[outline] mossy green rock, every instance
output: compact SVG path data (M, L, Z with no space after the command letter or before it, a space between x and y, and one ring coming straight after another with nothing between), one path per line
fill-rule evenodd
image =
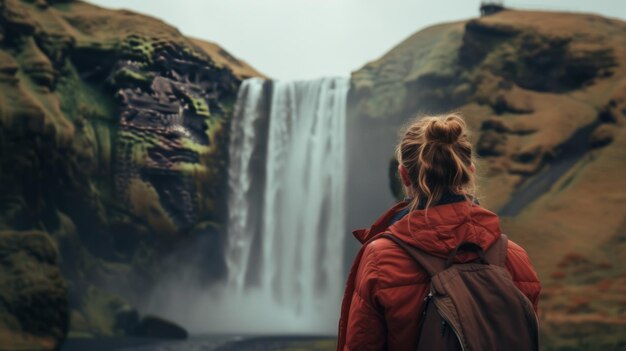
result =
M58 254L53 241L48 234L38 231L0 231L0 343L4 348L13 349L30 349L55 348L64 338L68 329L68 311L67 288L57 265Z
M107 10L79 1L33 1L8 0L0 2L0 230L15 232L36 231L60 249L59 266L67 282L73 329L89 335L123 335L131 326L120 326L117 320L132 317L128 303L141 298L171 261L166 259L180 246L188 245L199 235L213 235L217 247L223 239L218 229L206 231L207 223L222 223L225 215L226 164L229 117L241 79L226 62L217 65L200 41L188 39L176 29L156 19L126 11ZM58 320L42 323L52 316L52 305L24 311L25 320L11 326L21 333L32 335L52 335L59 341L67 330L57 326L61 320L67 320L67 305L59 306ZM13 268L32 261L25 252L41 252L38 241L25 239L20 248L25 253L10 255ZM224 272L223 258L216 254L206 260L214 279ZM46 270L55 270L56 261L49 260L46 252L41 259ZM7 300L9 308L25 308L16 300ZM8 250L9 241L1 241L0 250ZM24 270L11 273L18 282ZM17 315L7 310L0 317ZM253 76L256 72L251 68L244 72Z

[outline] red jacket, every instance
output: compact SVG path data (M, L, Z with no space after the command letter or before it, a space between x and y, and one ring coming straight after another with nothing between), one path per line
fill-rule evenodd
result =
M424 215L424 210L415 210L389 226L390 222L399 211L407 206L406 202L399 203L377 220L370 229L354 230L354 235L364 244L355 259L348 278L341 311L338 346L338 351L397 350L416 350L418 341L419 315L429 287L429 276L401 249L388 239L374 240L386 230L404 241L434 255L444 258L461 242L470 241L479 244L485 251L499 238L501 232L497 215L475 204L463 201L430 207L427 219ZM524 249L509 240L506 268L511 274L516 285L530 300L536 309L541 287L538 278ZM474 253L459 254L459 262L467 261L476 258Z

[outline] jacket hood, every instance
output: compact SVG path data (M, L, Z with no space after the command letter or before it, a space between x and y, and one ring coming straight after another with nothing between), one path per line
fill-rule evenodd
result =
M384 232L389 232L405 242L435 256L444 258L460 244L465 241L477 243L485 252L500 238L501 232L498 216L494 213L471 201L461 201L434 206L426 210L413 210L394 223L391 221L410 204L406 200L397 204L384 214L368 229L360 229L352 232L361 243L365 243L376 238ZM473 257L473 255L459 255L459 260L464 261Z

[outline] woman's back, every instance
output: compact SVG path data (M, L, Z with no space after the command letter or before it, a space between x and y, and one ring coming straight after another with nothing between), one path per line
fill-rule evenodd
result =
M338 350L416 350L420 334L421 313L430 285L430 276L394 242L380 236L388 231L402 241L427 253L444 259L463 242L475 243L485 252L498 241L502 233L497 215L475 204L475 172L473 151L464 120L459 114L446 116L420 118L409 125L397 148L398 174L411 201L399 203L377 220L369 230L358 230L353 233L364 245L355 258L346 287L339 326ZM532 302L536 311L540 284L526 252L513 242L509 242L506 266L516 286ZM461 263L476 259L476 253L470 252L457 255L456 260ZM490 316L500 315L499 311L479 310Z
M344 350L416 350L419 334L420 312L428 292L430 279L427 273L420 267L400 248L389 239L381 238L372 241L365 247L359 265L355 272L355 283L352 295L352 306L347 317L346 333ZM468 241L479 244L485 251L496 242L501 233L497 215L477 205L460 198L456 202L440 204L429 209L427 222L423 210L415 211L405 216L383 231L367 231L359 233L366 242L387 231L404 241L430 254L444 258L461 242ZM536 308L540 289L540 285L525 250L510 241L507 257L507 269L511 274L516 285L530 300ZM395 208L383 216L392 219L399 208ZM475 258L471 253L460 257L461 261L471 260ZM381 223L380 228L386 227Z

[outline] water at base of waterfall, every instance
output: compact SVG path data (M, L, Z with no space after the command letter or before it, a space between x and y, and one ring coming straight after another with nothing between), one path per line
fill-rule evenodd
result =
M138 338L87 338L67 339L59 351L189 351L265 351L293 349L324 351L334 351L336 347L336 338L320 336L273 336L269 337L222 335L193 336L186 340L165 340Z

